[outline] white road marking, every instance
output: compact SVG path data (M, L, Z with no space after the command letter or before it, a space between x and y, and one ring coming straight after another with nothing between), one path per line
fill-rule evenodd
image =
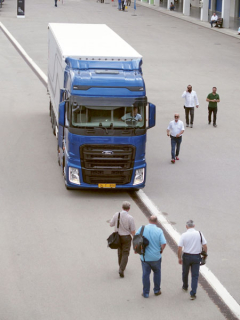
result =
M240 306L216 277L206 266L201 266L200 272L209 284L217 293L233 313L240 320ZM157 207L144 192L142 189L137 194L142 201L146 206L152 213L152 214L157 216L159 221L175 242L178 243L180 235L167 220L161 212ZM25 51L21 46L11 34L0 21L0 28L12 42L25 58L37 72L43 81L47 84L47 77L32 59L28 55Z

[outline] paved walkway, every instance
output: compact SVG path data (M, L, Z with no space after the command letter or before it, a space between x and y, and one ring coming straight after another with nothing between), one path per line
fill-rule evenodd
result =
M219 32L236 38L240 39L240 35L238 35L237 31L237 27L235 30L231 29L221 28L211 28L209 23L198 20L195 15L191 16L186 16L181 13L183 12L171 11L168 10L164 7L160 7L152 5L150 5L146 3L138 1L137 5L146 7L152 10L158 11L164 14L175 17L176 18L187 21L194 24L207 28L214 32ZM236 26L235 20L233 21L230 20L230 24L232 27Z

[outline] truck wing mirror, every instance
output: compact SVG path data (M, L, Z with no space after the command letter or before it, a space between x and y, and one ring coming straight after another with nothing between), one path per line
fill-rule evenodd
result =
M156 106L154 104L150 103L149 104L148 116L149 118L148 125L148 129L149 129L155 126L156 110Z
M65 101L64 101L60 103L59 106L59 125L64 127L65 125Z

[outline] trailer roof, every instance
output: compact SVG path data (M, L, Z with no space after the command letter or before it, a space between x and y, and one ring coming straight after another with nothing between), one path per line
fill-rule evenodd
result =
M63 57L72 57L84 59L117 60L123 60L140 59L143 57L117 34L105 24L81 24L59 23L50 23L49 28L52 32L61 50Z

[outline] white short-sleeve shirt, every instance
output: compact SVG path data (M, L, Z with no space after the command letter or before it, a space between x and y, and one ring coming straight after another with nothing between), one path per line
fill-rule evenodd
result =
M193 254L197 254L201 253L202 249L202 245L208 244L203 234L201 232L202 238L202 244L201 241L201 237L199 231L198 231L193 228L189 228L186 232L181 235L178 246L183 247L183 252L186 253Z
M176 122L175 120L171 120L169 124L167 129L170 130L170 135L174 137L178 134L183 130L185 130L184 127L183 121L179 120Z
M196 107L195 106L195 105L199 105L199 103L197 95L195 91L192 91L191 93L184 91L182 95L182 98L185 98L185 107L192 108Z

